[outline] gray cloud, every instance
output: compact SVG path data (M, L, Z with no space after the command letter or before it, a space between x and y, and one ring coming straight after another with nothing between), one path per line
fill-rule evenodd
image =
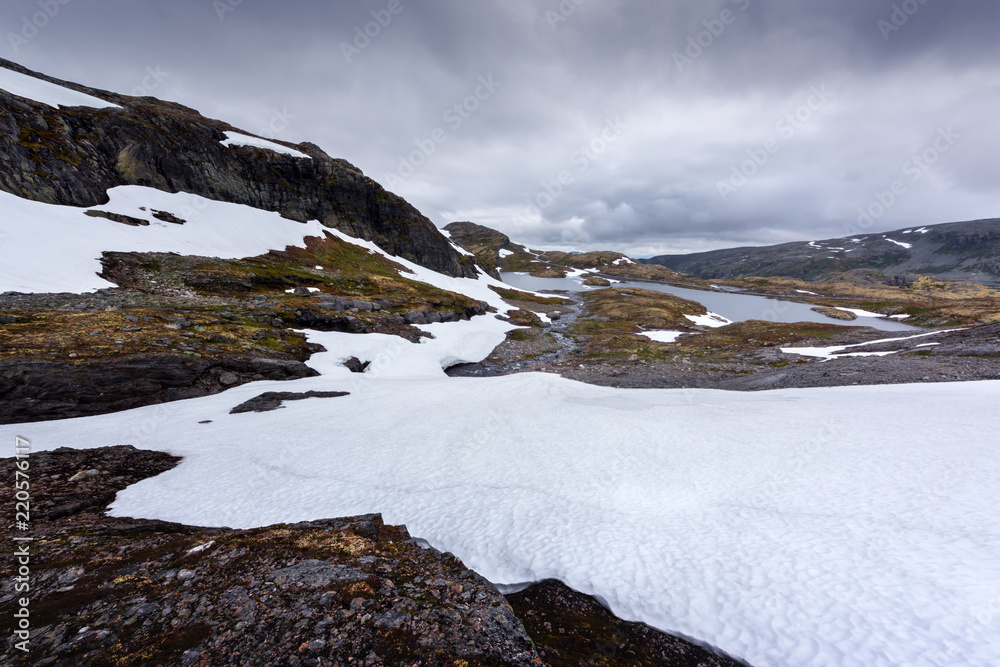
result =
M843 235L897 179L907 191L869 223L872 230L1000 215L1000 138L994 127L1000 104L1000 48L995 37L1000 23L1000 3L974 0L819 1L753 0L676 1L518 0L472 3L457 0L263 3L255 0L144 0L8 0L0 11L4 34L17 33L45 6L60 8L28 41L0 43L2 55L53 75L127 93L139 91L184 103L254 132L295 141L312 140L412 201L438 224L466 218L496 227L535 246L619 249L639 255ZM958 140L933 156L935 138L949 127ZM911 159L926 153L936 159L914 172ZM149 68L170 76L149 77Z

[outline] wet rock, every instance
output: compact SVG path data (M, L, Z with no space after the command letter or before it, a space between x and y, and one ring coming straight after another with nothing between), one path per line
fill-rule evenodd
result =
M371 361L363 362L356 357L351 357L342 364L353 373L364 373L370 365Z

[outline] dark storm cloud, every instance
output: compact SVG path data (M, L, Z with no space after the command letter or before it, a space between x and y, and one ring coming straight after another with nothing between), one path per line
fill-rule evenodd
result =
M969 0L845 0L730 0L666 2L647 0L512 0L472 3L455 0L373 0L333 3L214 0L8 0L0 11L4 29L3 55L38 70L101 87L174 99L259 134L316 142L412 201L438 224L465 218L492 225L531 245L605 247L643 254L844 235L861 223L873 229L1000 215L1000 140L994 124L1000 102L999 3ZM880 195L901 181L906 191L879 210ZM941 131L956 138L946 147L935 139ZM33 33L24 21L46 24Z

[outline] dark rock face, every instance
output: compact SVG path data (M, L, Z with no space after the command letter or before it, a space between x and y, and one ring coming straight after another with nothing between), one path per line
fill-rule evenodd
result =
M319 375L302 362L259 358L229 358L213 361L169 354L143 354L117 359L104 359L94 362L0 361L0 422L4 424L86 416L130 409L146 405L213 394L235 385L257 380L290 380Z
M403 199L387 191L346 161L332 158L310 143L294 147L313 159L300 158L252 147L226 147L224 132L237 130L223 121L205 118L192 109L147 97L137 98L96 90L39 75L0 58L0 66L44 79L120 105L122 109L54 108L0 91L0 189L40 202L86 207L107 203L107 189L122 185L142 185L170 192L184 192L276 212L297 221L314 220L378 244L387 251L448 275L475 277L474 265L454 250L431 222ZM159 212L158 218L179 224L184 222L169 212Z
M263 665L456 665L527 666L541 663L515 612L492 584L468 569L454 556L418 546L403 527L385 526L379 514L239 531L106 516L103 510L120 489L175 467L181 460L166 454L122 446L87 450L64 449L30 454L32 513L30 555L32 584L30 653L19 652L10 624L18 601L12 576L0 580L0 612L6 620L0 663L7 665L170 666ZM0 488L0 502L13 507L14 485ZM10 471L13 458L0 461Z
M643 624L623 621L614 616L594 599L570 589L558 581L548 580L535 585L522 592L506 596L539 649L539 654L548 667L578 667L582 665L597 667L615 667L619 665L661 667L740 667L746 663L712 651L686 640L668 635Z
M640 261L649 264L659 264L700 279L719 279L758 276L780 276L810 280L854 270L873 269L885 274L890 284L905 285L912 274L923 274L987 285L1000 285L1000 219L929 225L924 233L918 232L916 227L893 232L866 234L811 243L790 243L772 246L736 248L684 255L664 255Z

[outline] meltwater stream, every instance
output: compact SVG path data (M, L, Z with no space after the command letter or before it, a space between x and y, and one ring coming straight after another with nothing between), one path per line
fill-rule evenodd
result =
M892 319L869 317L860 317L852 321L840 321L812 311L810 305L733 292L718 292L681 288L658 283L626 281L615 283L616 287L631 287L664 292L702 304L710 311L733 321L760 320L786 323L811 322L849 326L865 326L886 331L913 331L917 328ZM588 287L583 284L584 277L566 278L537 278L525 273L501 273L502 280L513 287L537 291L544 290L564 290L578 292L602 288Z

